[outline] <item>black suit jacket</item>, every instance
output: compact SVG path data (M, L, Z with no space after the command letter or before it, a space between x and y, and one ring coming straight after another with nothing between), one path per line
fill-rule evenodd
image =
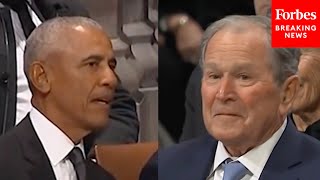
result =
M139 179L142 180L158 180L158 151L154 153L143 168L140 175Z
M18 126L10 131L4 135L0 137L0 179L3 180L56 180L55 176L48 157L32 125L29 117L27 116ZM104 170L99 166L90 160L86 160L87 174L87 180L115 180L109 173Z
M320 120L317 121L307 127L304 133L313 137L317 139L318 140L320 140ZM296 127L296 125L293 118L293 114L291 113L287 116L288 120L288 121L292 121L295 125Z

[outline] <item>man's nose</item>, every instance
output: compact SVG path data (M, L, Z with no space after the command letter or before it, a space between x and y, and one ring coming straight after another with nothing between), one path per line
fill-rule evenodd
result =
M108 86L112 88L115 88L116 87L118 83L118 79L116 74L115 71L110 68L111 67L107 67L103 69L101 83L104 86Z
M235 96L235 89L233 80L230 77L226 76L227 77L222 77L220 81L217 94L216 93L216 98L222 101L224 101L233 100Z

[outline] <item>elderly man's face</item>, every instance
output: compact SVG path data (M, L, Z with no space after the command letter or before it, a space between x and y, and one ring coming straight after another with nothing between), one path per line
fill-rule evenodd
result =
M51 88L49 93L50 99L50 103L54 103L56 107L60 110L59 115L65 119L66 123L76 124L77 127L88 130L92 130L103 127L107 123L110 105L117 82L116 76L114 71L116 64L111 43L104 33L98 29L85 27L81 26L77 26L66 30L65 44L60 44L60 50L52 54L50 64L51 70L48 75L51 82Z
M267 49L263 35L265 32L258 28L251 28L251 30L244 32L237 32L226 29L222 30L213 36L209 42L206 50L203 70L202 89L203 113L206 128L210 134L227 145L243 144L258 145L266 137L272 134L283 123L283 119L280 119L281 103L280 99L281 88L278 87L274 79Z
M320 74L319 70L320 66L320 54L319 52L315 53L303 54L300 58L298 73L300 80L300 86L298 90L297 95L294 102L292 107L292 111L297 114L302 114L305 112L312 112L317 110L319 106L320 96L319 92L320 88Z

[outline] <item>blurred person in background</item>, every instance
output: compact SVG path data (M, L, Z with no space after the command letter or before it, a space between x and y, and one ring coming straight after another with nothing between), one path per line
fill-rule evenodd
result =
M185 118L185 111L184 107L186 86L191 73L198 62L199 58L199 47L203 31L210 23L220 19L227 15L238 14L249 15L254 14L253 2L251 0L225 1L200 0L172 1L160 1L159 4L159 65L159 107L160 112L159 116L159 120L172 136L175 141L179 140Z
M300 83L298 92L292 107L292 113L289 117L295 124L298 130L307 134L320 140L320 92L320 56L320 48L307 48L309 49L302 48L302 55L300 58L298 73Z

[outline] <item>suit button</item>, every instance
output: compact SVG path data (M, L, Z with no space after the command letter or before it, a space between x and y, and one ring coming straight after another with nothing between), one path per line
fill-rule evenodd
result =
M0 81L1 83L6 85L7 83L8 85L9 74L6 72L2 72L0 77Z

